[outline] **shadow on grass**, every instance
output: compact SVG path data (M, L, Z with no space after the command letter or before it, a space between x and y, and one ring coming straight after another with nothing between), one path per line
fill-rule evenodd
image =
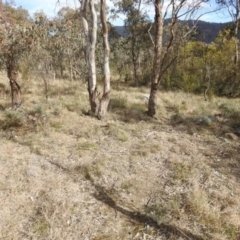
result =
M196 133L208 133L213 134L218 137L226 137L226 133L231 133L240 136L240 111L239 107L234 105L234 104L229 102L228 104L215 105L208 108L207 107L203 108L199 107L199 109L193 111L195 112L188 111L188 107L183 103L179 105L176 105L168 103L165 107L167 111L169 117L167 123L172 126L177 128L178 130L182 130L191 134Z
M240 157L240 151L239 146L234 145L230 145L226 148L222 149L217 149L220 150L216 152L216 157L220 160L213 162L209 163L210 166L226 176L234 176L240 183L240 160L239 155Z
M232 176L240 181L240 163L239 132L240 120L235 116L235 112L231 113L233 115L228 115L224 112L222 112L219 117L212 115L207 115L196 117L190 117L177 114L173 115L171 119L166 122L177 130L191 135L195 134L202 135L210 135L214 136L222 141L222 144L217 143L217 144L214 143L214 139L208 143L205 144L212 144L209 146L212 153L213 153L214 159L219 159L216 161L209 161L209 165L214 169L227 176Z
M224 127L223 124L215 120L214 121L208 120L208 116L196 117L187 117L180 115L174 114L167 122L168 125L170 125L176 129L183 132L186 132L191 135L194 134L213 134L217 136L218 137L223 135L226 131L228 132L232 131L230 127Z
M114 113L118 115L118 119L123 122L128 123L137 123L142 121L151 122L153 119L148 116L146 112L146 108L145 110L141 110L133 108L128 108L124 110L119 112L120 111L117 111Z
M194 234L189 231L182 229L173 225L164 223L158 224L158 222L152 218L146 215L139 212L131 211L128 210L123 207L118 205L111 197L107 190L104 187L97 184L92 183L96 190L96 191L93 195L93 197L99 201L103 202L105 204L116 211L124 215L130 219L146 226L147 225L157 230L160 234L165 236L166 238L173 237L173 235L177 237L181 237L181 239L203 240L204 238L200 236Z
M118 97L120 98L113 98L110 100L109 107L109 112L113 113L113 114L117 115L117 119L126 123L136 123L142 121L151 121L152 118L149 117L146 112L147 111L147 107L144 104L140 103L129 103L126 98L122 98Z

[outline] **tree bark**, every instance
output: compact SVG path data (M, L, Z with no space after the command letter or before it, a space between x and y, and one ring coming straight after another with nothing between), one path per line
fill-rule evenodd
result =
M235 9L236 7L235 20L234 18L235 22L235 27L234 31L235 39L236 43L235 41L235 55L234 60L235 68L234 79L236 84L238 76L238 71L239 55L239 40L238 36L239 28L239 22L240 6L240 1L238 0L236 0L236 4Z
M204 82L208 81L207 86L204 92L204 97L205 101L208 101L209 100L208 96L208 92L210 88L211 83L210 72L209 74L209 69L206 69L206 72L204 78Z
M99 103L97 87L96 75L95 56L95 50L97 34L97 16L94 5L94 0L82 0L81 3L81 8L80 10L82 23L84 32L85 40L87 45L87 49L86 53L87 57L88 75L88 88L91 111L92 112L96 114L98 113ZM87 18L87 7L89 3L91 13L92 21L92 27L91 34L90 36Z
M160 80L159 77L161 74L161 55L162 47L163 27L163 20L162 13L163 1L161 0L155 0L155 24L156 30L154 46L154 56L153 69L153 73L151 79L151 84L150 95L148 105L148 110L147 112L149 116L153 117L156 113L156 104L157 96L158 84Z
M11 90L12 106L13 108L17 108L20 107L21 103L22 103L21 98L21 91L20 86L17 81L18 75L18 73L16 69L12 66L7 66L7 73L10 83Z
M104 62L103 60L104 68L104 82L103 95L101 99L98 114L98 118L100 119L104 117L106 115L109 103L110 97L110 76L111 78L110 72L109 61L110 49L108 39L108 28L106 20L106 0L101 0L101 10L100 12L102 27L103 44L104 50Z
M133 39L131 43L132 43L131 46L132 59L133 65L134 81L136 87L139 87L139 80L137 72L137 60L138 60L135 52L136 40L135 34L133 30Z

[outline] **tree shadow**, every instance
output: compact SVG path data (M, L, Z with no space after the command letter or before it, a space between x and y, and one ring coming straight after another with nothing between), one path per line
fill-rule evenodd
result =
M122 214L128 218L136 222L144 225L145 226L147 225L153 228L159 232L159 234L163 235L168 239L169 237L173 237L173 235L176 237L181 237L181 239L201 240L205 239L202 236L196 235L187 230L179 228L179 227L169 224L163 223L159 224L157 221L150 217L145 214L141 213L137 211L132 211L128 210L123 207L118 205L113 199L110 195L109 191L102 186L92 183L95 188L96 192L92 196L99 201L100 201L116 211Z
M193 135L194 134L203 135L211 135L221 140L223 144L210 144L206 142L214 153L214 158L220 160L216 161L209 161L208 165L217 170L223 174L227 176L233 176L240 181L240 161L239 154L240 156L239 141L239 134L236 130L236 126L238 127L240 124L239 119L226 118L226 121L222 121L218 120L218 116L210 115L206 116L194 117L186 117L178 115L174 115L166 124L172 126L175 130ZM203 156L204 155L208 156L208 153L203 152Z
M226 176L234 176L239 183L240 181L240 157L239 159L240 154L240 150L238 146L234 145L229 145L228 147L221 151L219 148L219 150L216 154L216 157L220 160L208 164L212 167L212 168L218 170L218 171Z
M200 112L184 112L188 109L184 104L180 106L179 105L175 105L169 104L171 105L164 106L170 116L166 122L166 124L170 125L178 130L182 131L187 132L191 134L195 133L212 134L218 137L226 137L226 134L235 134L236 136L240 136L240 111L230 106L221 105L213 109L197 110Z

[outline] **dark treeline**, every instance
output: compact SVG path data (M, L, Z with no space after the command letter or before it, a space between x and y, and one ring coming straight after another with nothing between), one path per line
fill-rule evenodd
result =
M197 22L193 20L189 20L187 21L178 21L181 22L183 24L187 23L191 28L196 22L195 39L196 41L200 41L206 43L210 43L214 41L217 37L220 31L226 28L231 26L232 22L222 23L208 22L199 20ZM127 37L127 31L125 27L123 26L115 26L115 29L118 34L122 37ZM166 19L164 24L165 26L169 23L170 19Z

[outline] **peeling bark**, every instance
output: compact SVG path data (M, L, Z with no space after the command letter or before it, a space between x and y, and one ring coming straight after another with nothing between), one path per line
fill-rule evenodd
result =
M106 115L110 99L110 72L109 61L110 49L108 39L108 28L106 20L106 0L101 0L101 9L100 16L101 14L102 32L103 39L104 55L104 82L103 95L101 99L99 108L98 113L98 118L100 119L104 117Z
M95 50L97 35L97 16L94 5L94 0L82 0L81 3L81 17L84 33L85 39L87 46L86 57L87 55L86 61L87 59L88 73L88 88L91 111L92 112L96 114L98 113L99 105L99 101L98 97L99 95L97 91L96 69L95 60ZM87 18L87 7L89 3L91 13L92 21L92 26L91 33L90 35L89 28Z
M107 112L110 99L110 92L106 92L105 95L104 93L101 99L100 106L99 105L98 119L102 119L106 114Z

